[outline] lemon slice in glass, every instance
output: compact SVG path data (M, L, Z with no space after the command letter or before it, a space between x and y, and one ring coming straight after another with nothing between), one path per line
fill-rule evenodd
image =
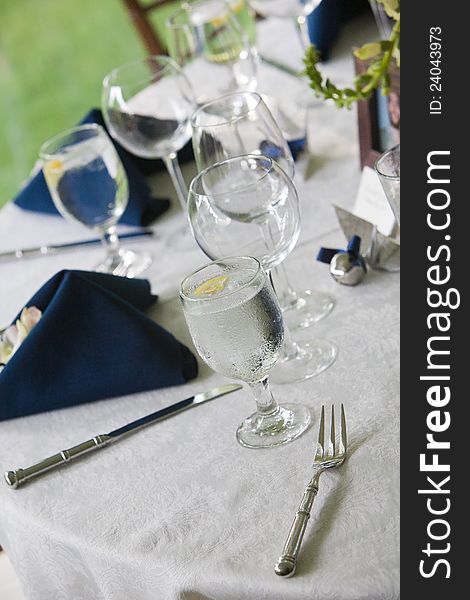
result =
M58 159L54 159L48 162L47 162L44 168L44 173L46 180L51 187L56 187L63 173L63 162Z
M194 296L200 297L203 296L211 296L219 293L224 290L229 278L225 275L221 275L210 279L199 285L194 291Z

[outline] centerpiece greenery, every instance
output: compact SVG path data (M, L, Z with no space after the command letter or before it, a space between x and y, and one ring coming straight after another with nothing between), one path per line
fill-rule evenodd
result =
M355 102L369 98L376 89L380 87L383 95L388 96L390 89L390 70L394 60L398 68L400 65L400 0L373 0L383 6L385 13L395 21L389 39L366 44L354 51L355 56L361 60L369 61L366 71L360 74L354 79L353 86L339 89L329 78L324 78L318 67L320 56L314 45L310 46L304 60L306 68L305 72L310 80L310 85L317 95L326 99L333 100L338 107L350 107Z

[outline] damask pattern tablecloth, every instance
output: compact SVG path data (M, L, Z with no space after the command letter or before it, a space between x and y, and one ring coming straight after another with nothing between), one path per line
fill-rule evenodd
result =
M0 544L7 550L28 600L392 600L399 597L398 544L399 448L399 275L372 271L358 288L339 287L329 276L327 266L314 261L319 246L345 244L331 204L351 207L359 180L355 114L319 104L309 110L309 153L298 160L296 179L301 200L303 225L299 244L285 264L296 288L313 288L333 294L338 302L331 316L301 333L302 340L320 336L335 341L340 350L336 363L321 376L302 383L273 388L278 399L303 402L312 408L315 424L303 437L284 447L262 451L245 450L235 440L235 428L255 407L248 388L150 427L98 453L15 491L0 483ZM23 466L197 392L227 381L201 364L199 379L180 387L130 396L0 423L0 470ZM349 428L349 456L344 466L323 475L294 579L283 580L272 572L310 472L320 405L344 402ZM188 251L175 251L167 239L181 225L182 216L176 210L156 223L156 241L136 241L131 247L147 247L155 257L147 276L161 299L151 315L184 342L191 344L177 296L178 285L185 274L207 261L196 245ZM18 309L45 280L61 268L92 268L102 251L98 248L0 266L0 326L12 319ZM10 204L0 212L0 251L14 246L83 238L83 230L58 218L26 214ZM335 58L330 68L345 76L350 72L349 56ZM160 191L169 185L163 175L153 182ZM279 73L264 71L275 87Z

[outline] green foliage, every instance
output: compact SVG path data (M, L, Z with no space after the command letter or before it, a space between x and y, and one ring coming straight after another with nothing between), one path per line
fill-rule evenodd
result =
M114 67L145 55L144 49L120 1L116 0L0 0L0 206L15 195L22 181L26 179L38 156L38 149L43 141L62 130L73 126L91 108L100 104L102 78Z
M337 106L350 108L353 103L370 97L374 90L381 86L383 95L387 95L390 90L390 79L389 70L393 60L400 66L400 0L374 0L384 6L386 13L396 21L389 39L365 44L354 52L355 56L361 60L369 60L370 62L366 71L355 78L351 87L339 88L328 78L324 78L318 67L320 57L314 45L310 46L304 59L306 74L309 78L311 87L319 97L334 101Z

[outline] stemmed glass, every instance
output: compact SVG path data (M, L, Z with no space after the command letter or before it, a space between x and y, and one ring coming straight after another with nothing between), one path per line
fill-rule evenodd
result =
M306 49L310 43L306 18L320 4L321 0L249 0L252 7L258 14L266 17L273 16L271 17L289 18L294 19L302 45Z
M199 172L215 163L231 157L247 154L265 155L275 160L292 180L294 173L294 163L291 153L279 127L260 95L254 92L237 92L217 98L197 109L191 118L193 148ZM308 327L329 314L334 306L334 300L330 295L310 290L306 290L301 293L296 292L289 280L285 267L281 264L275 270L276 279L280 282L279 299L282 309L290 311L284 316L291 328Z
M256 89L256 60L251 50L248 35L241 26L229 4L223 0L200 0L195 2L185 3L167 20L169 54L181 67L191 83L195 91L198 104L202 104L212 98L230 91Z
M102 127L95 124L81 126L62 132L44 143L41 147L39 153L43 163L43 172L55 206L64 217L82 224L96 231L100 236L107 253L106 259L95 270L130 277L135 277L147 268L152 262L149 254L140 254L120 248L116 227L117 222L125 210L128 200L128 182L123 166L111 141Z
M170 57L160 56L153 56L116 68L103 79L102 105L105 122L112 136L130 152L140 157L153 159L161 158L165 164L172 180L182 209L186 212L187 187L178 164L177 153L190 139L191 131L189 120L195 105L193 92L190 84L177 64Z
M383 153L378 159L375 164L375 170L380 180L383 189L396 220L398 227L400 227L400 144Z
M291 180L275 161L263 155L246 155L228 159L210 166L192 180L188 200L188 213L192 231L199 246L210 259L216 260L228 255L242 254L256 257L268 272L283 261L296 245L300 231L299 203L295 187ZM286 326L282 358L272 376L277 383L287 383L306 379L319 374L334 362L337 352L336 347L330 342L316 339L313 343L297 343L293 341L289 331Z
M268 380L269 372L280 356L283 339L282 313L271 285L259 262L255 258L246 256L225 258L211 263L188 276L181 284L180 295L187 324L197 351L206 364L214 370L228 377L238 379L248 383L256 400L257 411L242 422L237 431L237 439L242 445L252 448L263 448L281 445L294 439L308 428L311 418L308 408L300 404L277 404L270 390Z

